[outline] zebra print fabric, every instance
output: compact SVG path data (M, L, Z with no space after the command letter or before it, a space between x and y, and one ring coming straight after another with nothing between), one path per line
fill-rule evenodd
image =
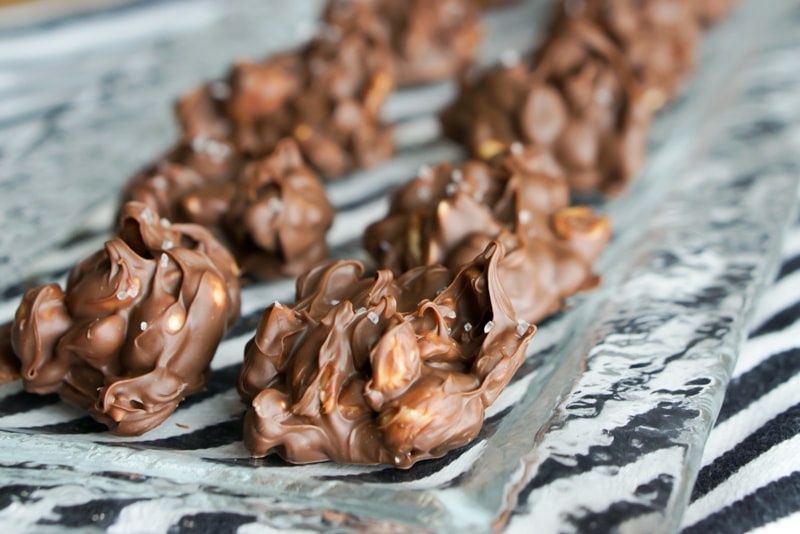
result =
M660 117L654 129L650 164L632 190L622 198L602 204L620 230L600 266L605 287L574 301L571 308L542 324L528 360L490 412L480 438L446 456L403 471L380 466L315 465L291 466L272 456L252 461L241 443L241 406L235 391L243 349L266 302L291 299L294 285L288 281L245 288L242 319L219 348L207 390L185 400L165 424L139 438L115 438L90 418L50 396L29 395L15 382L0 387L0 523L13 531L59 531L66 527L115 532L259 532L271 529L324 530L473 530L606 532L739 531L789 527L800 521L799 425L800 336L800 219L781 237L795 207L800 157L800 1L750 2L707 39L702 68L682 99ZM201 77L216 73L241 49L266 51L293 44L313 25L316 2L239 3L173 1L143 2L101 14L0 34L0 102L12 104L0 108L0 183L4 198L0 220L0 322L10 319L22 293L31 283L63 279L73 262L103 244L120 180L169 138L167 111L151 109ZM328 193L341 212L329 237L338 257L360 257L359 231L384 212L387 193L423 163L462 157L457 147L440 140L432 114L453 96L454 84L441 84L398 94L385 113L401 123L397 138L403 149L390 164L331 185ZM525 47L550 4L541 0L489 16L490 37L482 61L495 61L507 47ZM207 55L198 53L212 36L218 47ZM101 46L109 50L82 56L70 55ZM68 223L76 212L85 214L80 222Z

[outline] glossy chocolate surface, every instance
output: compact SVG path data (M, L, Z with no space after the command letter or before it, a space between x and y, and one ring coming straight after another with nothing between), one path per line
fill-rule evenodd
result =
M139 435L163 422L186 395L202 390L209 373L209 364L220 340L239 315L238 269L231 255L203 228L195 225L171 224L142 203L128 203L122 208L119 235L105 244L105 248L81 261L69 274L65 290L53 283L29 290L23 298L10 329L10 348L20 364L19 373L26 390L38 394L58 393L63 399L83 409L118 435Z
M263 456L273 451L295 464L328 460L364 464L385 463L406 469L421 459L437 457L474 439L481 427L486 406L492 404L524 360L526 348L536 329L517 317L498 267L505 255L502 245L493 244L456 274L439 265L414 269L396 279L389 271L378 271L374 277L363 278L363 266L353 261L340 261L315 269L298 279L296 305L291 307L276 303L265 311L254 338L248 343L239 386L240 394L249 407L245 420L245 444L253 456Z

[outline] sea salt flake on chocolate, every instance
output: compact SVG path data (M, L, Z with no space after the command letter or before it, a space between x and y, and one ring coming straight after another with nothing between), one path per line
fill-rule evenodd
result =
M226 83L221 81L214 81L208 85L209 92L214 99L221 100L225 100L230 96L231 92L230 86Z
M521 337L525 335L530 327L529 323L521 319L517 321L516 331L519 337Z
M494 326L494 323L491 321L489 321L485 324L484 329L484 333L489 333Z
M513 49L506 49L501 53L500 60L501 63L504 67L509 68L513 67L520 62L520 56L519 52Z

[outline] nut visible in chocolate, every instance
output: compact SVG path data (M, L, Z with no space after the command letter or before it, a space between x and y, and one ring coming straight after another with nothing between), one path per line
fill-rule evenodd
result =
M484 159L493 157L517 142L550 152L565 172L569 186L573 191L614 193L620 191L638 170L644 160L647 134L652 112L642 98L642 91L615 44L587 20L578 19L566 22L549 42L538 52L536 68L532 68L524 62L491 70L475 81L464 85L458 100L441 116L445 134L467 146L473 154Z
M20 375L26 390L38 394L58 393L62 399L88 411L92 417L108 426L113 434L138 435L150 430L168 417L184 397L202 389L208 377L210 361L227 328L235 322L239 313L239 286L233 257L204 229L196 225L170 224L147 206L132 201L122 208L119 235L106 243L104 249L81 261L70 273L65 290L53 283L29 290L22 299L10 331L10 346L20 365Z
M481 428L486 407L493 403L524 360L526 348L536 328L517 319L508 297L507 288L497 269L504 255L502 246L495 243L454 276L441 265L416 268L395 279L389 271L378 271L373 278L363 278L363 266L353 261L340 261L312 270L297 281L297 304L292 308L276 303L264 312L254 338L248 343L239 385L240 394L249 407L245 419L245 444L253 457L264 456L273 451L294 464L330 460L361 464L383 463L406 469L422 459L439 457L475 438Z

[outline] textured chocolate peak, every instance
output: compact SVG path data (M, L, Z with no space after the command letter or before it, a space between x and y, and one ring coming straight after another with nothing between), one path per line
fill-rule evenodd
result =
M138 435L163 422L185 396L202 389L209 374L209 364L220 340L239 315L239 289L233 257L204 229L194 225L170 224L146 206L132 201L123 207L119 235L105 244L105 249L81 261L70 273L65 290L53 283L29 290L22 300L11 328L11 346L20 363L20 373L25 389L38 394L57 393L65 400L88 411L90 415L119 435Z
M340 6L368 5L367 9L374 9L377 20L384 24L391 41L393 56L400 85L409 85L436 81L452 77L460 73L474 60L482 35L477 7L472 0L440 0L436 2L425 0L340 0L332 3L332 9L348 9Z
M714 7L702 0L561 0L562 7L561 12L568 18L587 18L600 26L614 41L621 48L622 52L645 91L644 97L651 109L657 110L673 98L694 66L700 33L700 23L704 15L703 6Z
M304 162L296 143L289 138L278 142L273 153L266 157L251 159L235 173L213 180L205 179L192 169L175 163L164 162L141 174L127 189L125 198L143 202L154 211L163 210L173 221L194 223L204 226L231 250L245 271L258 278L296 276L327 256L325 233L331 225L334 212L319 178Z
M441 263L453 269L470 262L494 240L500 240L509 252L498 266L505 280L515 280L511 294L516 316L532 323L559 309L565 298L596 283L597 277L592 273L591 265L608 243L610 232L608 220L583 207L569 207L569 190L559 169L548 155L532 147L524 149L515 145L512 152L494 158L490 164L474 161L457 166L446 164L424 170L418 178L410 182L395 194L390 213L386 218L368 227L365 233L365 247L381 266L399 273L417 266Z
M276 303L264 312L254 338L248 343L238 391L249 407L245 420L245 444L253 456L264 456L273 450L294 464L328 460L364 464L384 463L407 469L417 461L439 456L474 439L482 425L485 410L499 395L523 361L535 327L516 319L497 266L504 256L502 246L494 244L454 276L440 265L413 270L396 279L387 271L379 271L373 278L363 279L363 266L355 262L337 262L315 269L298 281L297 305L290 307Z
M261 278L280 276L297 276L328 256L325 235L333 222L334 210L318 177L303 161L296 144L290 139L278 144L271 157L249 163L235 182L235 188L224 218L224 225L245 270Z
M551 154L565 172L568 183L573 190L613 193L619 191L639 168L644 158L651 111L644 103L641 89L616 46L594 25L581 18L563 24L539 52L535 69L521 62L513 66L496 68L473 82L465 84L457 101L441 116L446 135L465 144L476 156L487 159L507 150L515 142L536 147Z

